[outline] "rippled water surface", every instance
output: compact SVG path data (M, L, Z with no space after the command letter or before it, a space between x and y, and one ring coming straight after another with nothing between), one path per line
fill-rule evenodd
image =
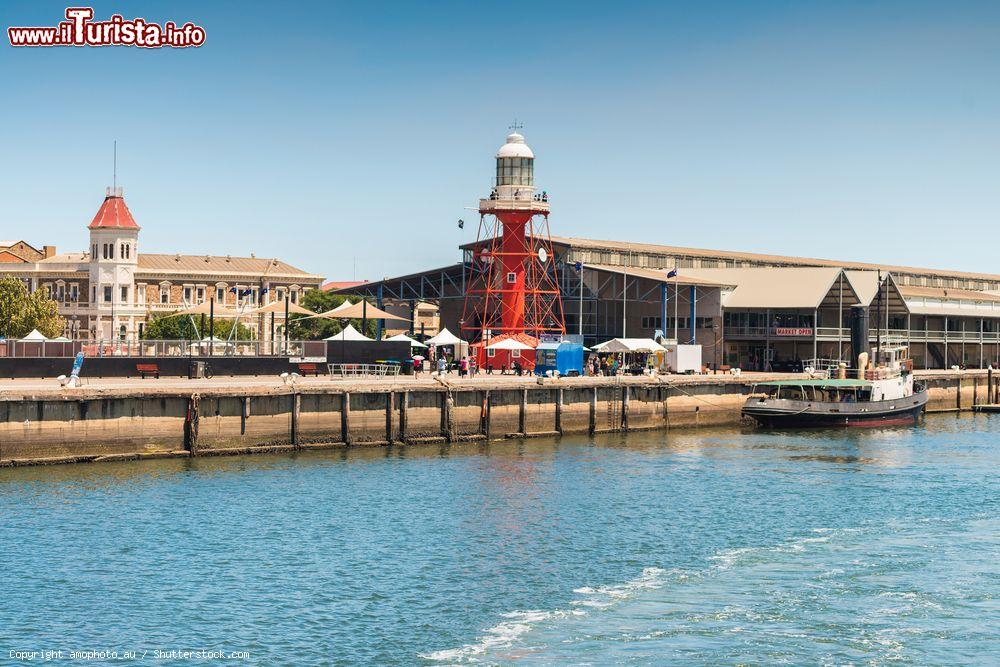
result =
M915 429L784 434L734 430L640 433L622 436L434 447L0 470L1 663L11 650L172 650L205 648L250 652L250 661L289 664L439 664L461 663L600 664L840 663L995 664L1000 653L1000 417L935 417Z

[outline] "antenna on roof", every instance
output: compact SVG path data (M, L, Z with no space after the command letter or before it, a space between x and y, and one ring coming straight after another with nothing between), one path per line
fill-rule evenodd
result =
M516 118L515 118L513 122L508 128L514 132L518 132L521 129L523 128L523 123L519 123Z
M113 145L113 187L116 191L117 187L117 178L116 180L117 172L117 142L118 141L114 140Z

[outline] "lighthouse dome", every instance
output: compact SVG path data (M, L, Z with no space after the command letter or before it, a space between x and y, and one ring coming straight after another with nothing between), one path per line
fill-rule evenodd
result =
M496 152L496 158L528 158L533 159L534 155L532 151L525 142L523 135L515 132L507 136L506 143Z

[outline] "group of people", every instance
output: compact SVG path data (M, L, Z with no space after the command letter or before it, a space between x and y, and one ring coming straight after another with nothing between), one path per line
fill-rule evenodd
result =
M587 361L585 370L587 375L594 376L638 375L656 372L656 361L654 355L647 355L644 362L635 356L627 362L623 357L620 361L617 354L606 355L602 357L594 353Z
M513 374L519 376L526 372L523 366L516 358L510 367L503 363L496 369L491 359L486 362L485 369L481 369L474 356L463 356L456 362L453 356L442 353L430 362L430 371L439 375L445 375L455 372L461 377L477 376L482 370L487 375L493 375L495 370L501 375ZM425 371L424 358L413 358L414 374L419 376Z

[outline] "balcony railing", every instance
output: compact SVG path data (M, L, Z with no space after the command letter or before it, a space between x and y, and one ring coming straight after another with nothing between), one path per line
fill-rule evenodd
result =
M992 331L983 332L973 331L933 331L897 329L882 329L880 333L883 340L921 342L966 342L976 343L980 342L995 343L1000 342L1000 332ZM724 336L728 338L767 338L770 333L771 340L780 340L784 338L812 338L812 330L807 327L800 329L804 332L800 334L783 333L780 336L775 328L755 327L737 327L729 326L724 328ZM820 340L840 340L849 341L851 336L850 328L820 327L815 330L816 337ZM875 329L869 329L869 338L874 341L878 335Z

